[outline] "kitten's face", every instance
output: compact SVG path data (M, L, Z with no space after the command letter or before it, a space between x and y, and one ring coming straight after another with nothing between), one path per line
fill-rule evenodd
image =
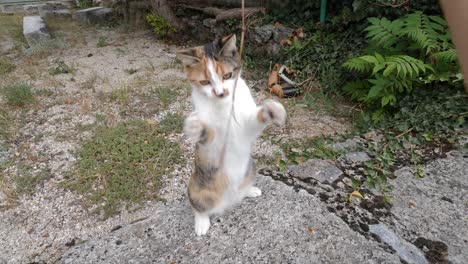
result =
M179 51L178 54L182 61L184 66L184 70L188 79L194 88L198 90L202 94L210 98L219 99L227 98L232 94L235 80L238 71L240 67L240 57L236 47L236 39L235 35L231 35L202 46Z

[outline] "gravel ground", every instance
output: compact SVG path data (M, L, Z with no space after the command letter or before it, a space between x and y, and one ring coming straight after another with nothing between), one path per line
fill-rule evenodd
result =
M26 110L12 109L13 125L15 129L14 140L2 143L1 159L11 161L4 170L4 181L0 188L0 243L0 262L19 263L42 261L49 263L57 261L70 246L107 234L115 227L128 224L140 219L157 215L162 205L185 201L186 184L190 174L193 149L180 133L169 135L171 140L180 142L184 153L185 161L163 176L164 186L159 194L167 202L151 201L125 209L119 214L104 220L98 215L89 213L83 206L83 197L57 186L77 160L76 152L84 141L92 136L92 127L103 123L115 124L121 121L138 118L159 121L169 112L180 112L186 115L191 109L188 85L181 70L181 65L175 61L175 47L157 42L149 32L122 33L118 30L91 29L77 35L73 45L63 50L57 50L46 56L11 55L17 69L0 81L0 86L15 80L28 80L38 95L36 103ZM291 114L286 128L269 130L268 135L281 139L312 137L323 134L343 133L349 126L345 120L322 113L312 114L299 110ZM22 173L21 166L27 166L30 177L46 172L47 179L35 188L33 194L20 195L17 199L11 198L15 188L12 177ZM179 96L165 109L156 108L153 102L144 100L151 87L162 85L179 89ZM254 149L254 156L262 160L273 160L282 156L281 149L266 138L261 138ZM57 60L62 60L76 70L72 73L52 76L47 71L56 64ZM109 96L115 91L126 87L132 87L130 100L125 103L109 100ZM107 45L101 48L97 48L98 36L105 36ZM261 100L269 96L265 91L255 92L255 97ZM0 98L0 105L5 105L5 101ZM132 75L129 70L137 70Z

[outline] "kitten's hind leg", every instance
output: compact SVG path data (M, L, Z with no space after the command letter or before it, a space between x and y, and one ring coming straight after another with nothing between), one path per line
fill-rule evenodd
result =
M256 187L253 186L253 183L256 176L257 175L255 162L251 159L250 158L249 165L247 171L246 176L239 189L241 194L241 198L247 197L252 198L260 196L262 193L260 189Z
M210 219L208 214L201 213L195 212L195 232L197 235L198 236L205 235L207 232L210 226Z

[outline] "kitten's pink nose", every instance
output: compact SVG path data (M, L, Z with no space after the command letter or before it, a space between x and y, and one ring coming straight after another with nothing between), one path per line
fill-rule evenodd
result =
M228 93L227 89L225 88L221 91L217 91L216 89L212 89L213 96L214 94L217 97L221 98L225 97Z

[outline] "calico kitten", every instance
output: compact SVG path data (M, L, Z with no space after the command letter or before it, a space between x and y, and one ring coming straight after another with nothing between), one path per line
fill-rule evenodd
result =
M202 46L179 51L178 56L182 60L186 75L192 87L192 98L195 111L185 120L184 129L185 135L196 143L195 151L194 170L188 186L188 195L195 214L195 231L198 236L206 234L210 226L210 215L223 212L226 208L240 201L245 197L256 197L261 195L261 190L252 184L256 174L255 164L251 157L251 147L266 126L270 124L284 125L286 117L286 111L281 104L272 100L267 100L260 106L256 105L248 87L242 78L238 78L234 104L234 114L231 115L234 87L240 67L240 58L236 45L236 35L231 35Z

